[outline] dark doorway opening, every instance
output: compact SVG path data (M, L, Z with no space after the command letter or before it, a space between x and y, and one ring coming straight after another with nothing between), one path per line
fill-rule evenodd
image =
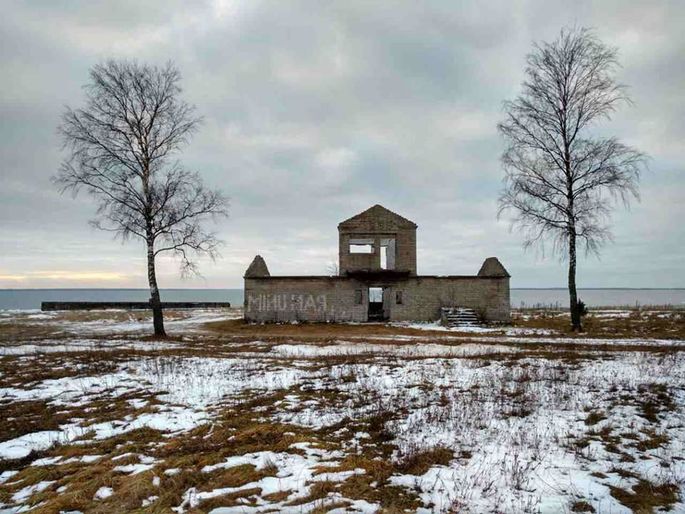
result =
M380 287L369 287L368 294L369 301L368 306L368 321L382 321L386 319L384 312L384 288Z

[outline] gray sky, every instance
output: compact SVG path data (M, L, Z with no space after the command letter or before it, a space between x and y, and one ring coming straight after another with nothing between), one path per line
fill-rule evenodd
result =
M525 57L534 41L554 39L562 25L592 26L603 41L619 48L622 67L619 79L629 85L635 105L623 109L602 128L651 155L650 170L642 179L641 202L614 212L614 242L605 247L601 257L580 260L580 287L685 287L685 227L683 142L685 134L685 2L574 1L534 0L491 2L246 1L197 3L164 1L71 2L45 1L4 3L0 24L0 66L3 84L0 93L0 287L145 287L144 248L138 241L124 245L87 226L95 206L86 196L60 196L49 181L62 159L55 130L64 105L81 106L89 66L108 58L134 58L155 64L172 58L183 73L184 98L195 104L206 122L183 155L183 162L231 197L231 217L215 227L226 243L218 262L202 262L203 278L181 280L174 261L159 262L161 287L242 287L242 274L255 254L263 255L273 274L322 274L337 257L337 223L378 202L418 223L418 265L420 274L474 274L486 256L497 255L511 273L513 287L564 286L566 269L555 256L521 250L521 237L495 216L503 172L498 159L504 145L496 131L503 100L513 98L519 90Z

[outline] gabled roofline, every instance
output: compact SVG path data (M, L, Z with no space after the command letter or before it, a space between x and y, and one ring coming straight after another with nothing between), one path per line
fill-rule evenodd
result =
M387 212L391 214L403 223L411 226L416 229L418 226L416 223L379 204L376 204L363 211L343 221L338 224L338 229L360 217L366 214L373 209L378 208L382 209Z

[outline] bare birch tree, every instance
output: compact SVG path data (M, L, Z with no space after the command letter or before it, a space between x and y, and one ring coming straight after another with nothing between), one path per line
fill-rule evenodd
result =
M185 169L177 160L177 155L201 122L194 109L180 98L180 73L171 62L162 67L144 65L136 62L110 60L91 69L89 83L85 86L86 104L82 109L66 109L59 129L68 155L53 179L63 192L70 189L76 196L81 189L99 200L97 214L91 224L97 228L111 232L125 241L132 237L142 239L146 247L148 280L155 335L165 337L162 307L156 275L155 260L161 253L173 253L181 259L181 274L197 273L194 256L202 254L215 258L220 242L213 233L202 229L203 222L210 218L227 215L227 201L221 192L207 189L198 174Z
M597 121L609 118L621 104L630 102L625 86L616 82L615 74L618 67L617 50L604 45L589 29L562 30L555 42L535 45L532 53L528 55L522 92L515 100L505 102L505 119L497 126L507 145L502 157L505 173L505 186L499 200L500 215L510 209L514 214L514 225L519 227L525 235L525 247L551 239L555 251L568 259L568 283L572 329L581 330L581 318L576 287L577 248L580 243L588 253L598 253L600 247L612 237L607 221L617 199L627 204L630 197L638 198L639 173L647 160L643 154L612 137L602 137L589 133Z

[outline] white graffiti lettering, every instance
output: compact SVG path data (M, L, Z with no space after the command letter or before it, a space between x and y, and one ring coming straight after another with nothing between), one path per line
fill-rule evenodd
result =
M249 294L247 300L247 312L283 312L287 311L304 312L318 312L322 313L326 312L328 304L327 295L297 294L278 293L276 294Z

